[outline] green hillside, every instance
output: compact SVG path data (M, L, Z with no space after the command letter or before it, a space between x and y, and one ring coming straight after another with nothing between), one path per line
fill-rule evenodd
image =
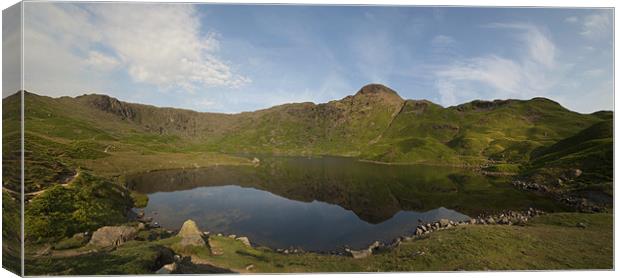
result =
M533 158L524 172L524 175L537 182L553 186L560 191L576 191L591 194L591 191L602 192L610 198L613 194L613 124L611 120L606 120L594 124L574 135L561 140L550 146L533 152Z
M72 175L77 167L84 167L104 175L119 175L158 168L178 168L209 165L215 163L248 163L248 160L227 154L260 153L294 155L331 155L350 156L383 163L417 163L474 167L502 171L506 169L517 171L532 160L531 167L554 160L588 163L584 156L562 157L568 150L559 143L593 125L611 123L612 112L603 111L592 114L581 114L567 110L559 104L549 99L477 101L446 108L425 100L404 100L394 91L382 85L372 84L364 87L353 95L323 104L305 103L286 104L258 111L233 114L203 113L181 109L157 107L123 102L104 95L52 98L25 92L25 123L27 178L27 192L39 190L54 182L61 182ZM597 144L611 144L611 133L605 139L588 141L590 148L599 148L603 155L611 155L610 149ZM595 174L610 177L611 164L607 164ZM9 110L5 110L4 122L10 121ZM562 149L562 153L551 155L553 148ZM9 97L2 100L6 105L16 97Z

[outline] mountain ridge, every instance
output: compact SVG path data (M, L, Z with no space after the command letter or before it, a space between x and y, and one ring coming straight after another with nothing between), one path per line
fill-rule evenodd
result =
M115 129L119 125L141 136L166 136L200 150L230 153L271 153L295 155L336 155L353 156L368 160L399 163L431 163L465 165L482 165L492 161L503 161L509 163L519 163L529 160L529 156L535 149L550 145L609 117L613 112L600 111L590 114L582 114L568 110L555 101L539 97L528 100L511 99L487 101L477 100L450 107L444 107L427 100L402 99L397 92L382 84L368 84L352 95L324 103L289 103L255 111L232 114L206 112L125 102L107 95L93 94L71 97L49 98L30 93L25 94L27 107L38 105L47 110L55 110L57 115L69 121L76 121L110 134L118 133ZM42 114L33 113L28 117L37 119L44 123L49 120ZM127 135L119 134L111 136L122 139ZM72 115L70 111L80 112Z

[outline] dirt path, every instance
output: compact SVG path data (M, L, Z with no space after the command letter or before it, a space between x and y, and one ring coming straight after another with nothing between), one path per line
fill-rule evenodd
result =
M71 183L78 177L79 177L80 172L76 170L76 174L67 181L66 183L60 184L61 186L65 187L69 185ZM23 194L27 197L33 197L41 194L47 190L48 188L37 191ZM10 193L12 193L16 195L20 195L22 193L14 191L10 189L3 187L2 189Z

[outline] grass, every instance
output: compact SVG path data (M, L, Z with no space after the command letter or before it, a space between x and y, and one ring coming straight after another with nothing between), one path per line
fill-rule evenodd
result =
M211 236L212 247L223 249L223 255L218 256L212 255L207 247L187 250L174 249L182 254L195 256L197 261L240 272L272 273L291 272L366 272L389 271L443 271L466 270L538 270L561 269L613 269L613 244L612 214L602 214L556 213L541 216L525 226L507 226L503 225L485 226L464 226L433 233L421 239L403 243L399 248L363 259L354 259L347 257L313 254L298 254L284 255L265 248L251 248L244 246L241 242L225 237ZM585 223L587 228L578 228L576 223ZM254 266L250 272L245 268L250 265Z
M20 208L20 201L17 195L13 196L13 194L2 189L2 221L3 225L2 236L2 266L13 273L20 274L21 272L21 233L20 229L21 225Z
M59 250L72 249L84 246L88 241L88 237L84 236L80 236L80 234L77 234L71 237L62 239L59 241L53 244L53 249L55 250Z
M134 241L121 246L113 251L97 251L80 255L67 257L49 257L27 258L25 271L26 275L91 275L95 274L102 275L143 274L153 274L157 269L159 264L162 263L161 258L166 254L171 254L170 250L160 245L148 242L142 242Z
M108 177L115 176L123 176L155 170L170 169L200 168L204 167L220 165L251 165L250 159L223 154L213 153L167 153L155 152L148 154L141 154L133 152L117 152L105 158L94 160L79 160L75 163L86 169L89 169L99 175Z
M130 191L130 195L133 202L133 206L136 208L144 208L147 206L149 198L148 199L148 195L135 191Z
M398 248L361 259L312 253L284 255L262 247L247 247L239 241L226 237L210 236L211 248L217 248L223 251L223 255L212 255L209 247L199 247L183 248L178 245L179 238L175 237L148 242L136 241L128 243L111 252L99 252L67 258L28 258L26 273L31 275L54 274L146 274L154 272L157 259L167 248L186 256L191 256L194 264L207 264L236 272L269 273L314 272L367 272L390 271L443 271L466 270L539 270L562 269L613 269L613 215L606 214L555 213L538 217L525 226L512 226L500 225L484 226L480 225L464 226L437 232L416 240L402 243ZM578 228L576 223L584 223L586 228Z

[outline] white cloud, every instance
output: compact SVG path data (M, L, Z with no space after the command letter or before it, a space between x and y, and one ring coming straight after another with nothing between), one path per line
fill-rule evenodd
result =
M520 65L513 61L493 55L488 56L473 58L458 62L446 68L436 72L438 78L446 78L453 81L478 81L489 85L501 91L516 92L521 82L521 76L520 72L522 69Z
M556 62L556 46L548 36L540 29L534 25L520 24L493 24L485 27L508 29L516 31L516 38L520 43L519 48L526 50L513 59L491 54L477 57L460 59L446 66L442 66L434 72L437 79L436 86L443 105L453 105L474 98L526 98L535 96L547 91L558 80L553 74L561 69ZM455 88L459 88L458 92Z
M517 36L522 42L528 52L529 57L539 63L547 67L553 67L555 56L556 48L554 44L542 31L542 30L534 25L521 23L497 23L487 26L494 28L513 29L517 31L521 31Z
M57 53L53 55L32 55L43 59L31 61L30 66L38 75L32 76L29 83L39 87L46 87L42 84L46 71L40 69L56 70L64 64L71 62L74 68L89 68L94 75L103 74L113 69L124 69L134 82L152 85L165 90L183 89L190 92L210 87L236 88L250 82L249 78L237 74L230 63L218 57L219 41L215 33L204 32L199 17L192 5L164 4L160 5L128 4L86 4L78 5L68 4L28 3L26 13L28 20L25 26L25 35L26 45L30 44L32 50L53 46ZM81 90L93 89L87 82ZM58 57L63 57L69 61L63 61ZM32 45L37 43L46 43L43 45Z
M112 70L119 66L120 62L118 59L112 56L96 51L89 51L86 61L87 64L99 69L108 70Z
M579 20L579 18L575 16L572 16L565 18L565 22L574 23L578 22Z
M597 39L606 37L611 36L611 17L609 13L605 12L606 13L598 13L589 15L584 17L582 21L582 30L580 34L588 38Z

